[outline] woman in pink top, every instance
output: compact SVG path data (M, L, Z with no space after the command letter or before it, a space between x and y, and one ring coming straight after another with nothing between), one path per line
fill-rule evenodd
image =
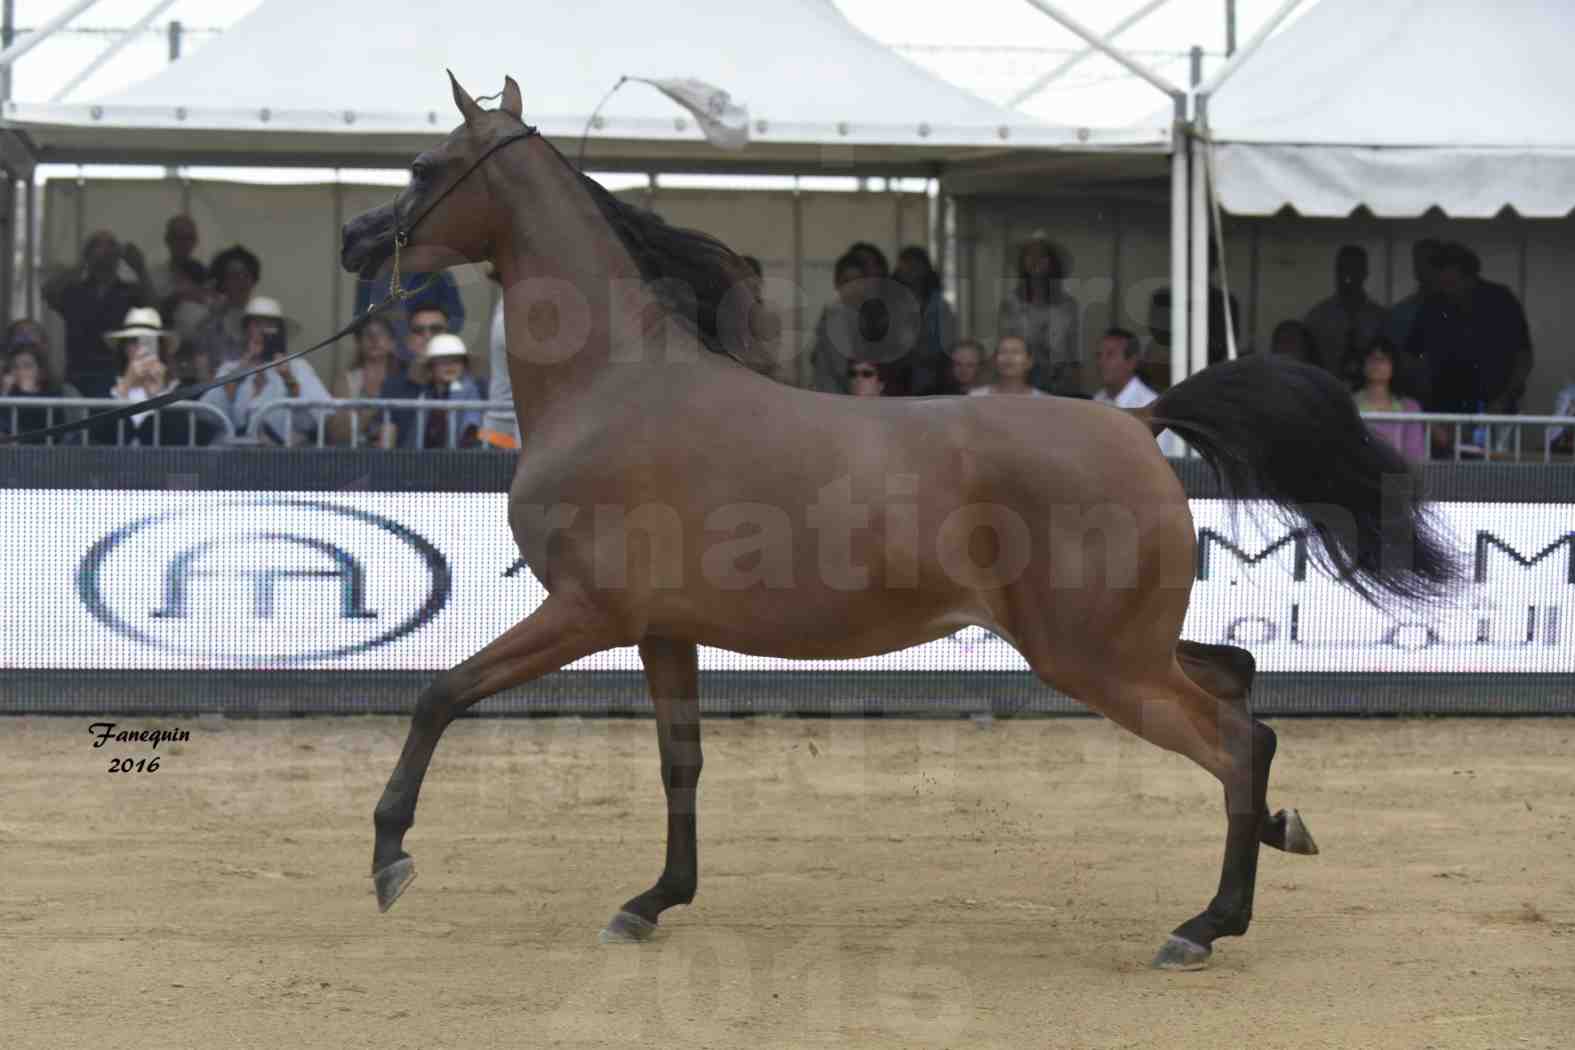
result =
M1379 412L1422 412L1421 404L1414 398L1400 396L1393 388L1395 369L1395 349L1387 340L1380 338L1373 343L1364 359L1364 385L1354 395L1358 410L1363 414ZM1370 429L1414 462L1428 459L1427 429L1424 423L1369 422Z

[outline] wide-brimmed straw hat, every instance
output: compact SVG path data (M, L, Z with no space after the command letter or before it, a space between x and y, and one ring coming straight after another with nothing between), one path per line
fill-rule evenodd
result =
M118 348L118 344L122 341L142 336L156 336L168 347L173 347L179 343L179 333L164 328L161 316L156 309L149 307L132 307L125 316L122 328L105 333L104 340L111 348Z
M430 373L430 364L437 360L457 358L468 359L472 353L461 338L451 333L441 333L430 337L421 355L411 364L411 377L417 384L426 383Z
M293 335L300 331L300 323L285 315L278 300L265 296L252 296L244 308L242 321L255 317L277 320L283 325L287 333Z

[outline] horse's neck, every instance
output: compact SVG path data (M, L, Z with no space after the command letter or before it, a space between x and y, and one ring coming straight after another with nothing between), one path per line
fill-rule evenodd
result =
M654 297L641 281L638 267L574 171L543 142L531 141L527 150L498 154L511 158L507 166L509 213L508 239L498 241L496 261L503 281L504 318L512 392L522 440L551 406L587 392L613 363L613 347L637 337L631 327ZM618 355L617 371L660 366L658 361L627 360L629 355Z

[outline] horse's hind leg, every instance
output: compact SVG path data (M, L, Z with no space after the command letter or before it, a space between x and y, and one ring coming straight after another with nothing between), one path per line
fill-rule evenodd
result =
M1268 773L1276 744L1275 734L1266 726L1252 721L1238 706L1222 703L1189 678L1168 652L1161 665L1132 659L1133 653L1109 654L1096 664L1084 652L1077 671L1053 670L1047 663L1028 658L1043 679L1151 743L1190 758L1221 781L1226 793L1228 818L1225 853L1218 891L1205 910L1177 927L1154 961L1156 968L1197 969L1205 965L1217 937L1243 935L1251 919L1262 825L1265 818Z
M602 932L603 943L647 940L654 932L661 912L674 905L691 903L697 887L698 873L696 818L696 791L702 765L696 645L649 638L639 646L655 710L662 778L668 813L666 858L662 874L653 887L626 902Z
M527 618L459 665L438 675L418 699L403 750L374 814L376 835L372 867L379 908L386 913L415 876L413 862L402 846L404 835L412 824L420 788L439 738L450 723L467 708L485 698L559 668L574 660L619 643L615 630L584 603L554 593Z
M1232 645L1216 645L1180 640L1177 649L1178 661L1189 678L1221 701L1233 705L1250 718L1250 690L1255 671L1255 660L1247 650ZM1262 843L1276 849L1296 854L1316 854L1318 850L1309 830L1297 811L1281 809L1265 820L1260 838Z

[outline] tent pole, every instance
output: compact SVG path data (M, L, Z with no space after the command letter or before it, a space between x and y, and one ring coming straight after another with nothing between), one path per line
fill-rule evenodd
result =
M59 102L77 88L88 78L122 50L161 13L173 4L176 0L160 0L146 14L114 40L50 98L51 103Z
M1176 116L1172 143L1171 170L1170 347L1170 379L1173 386L1185 380L1190 372L1187 305L1188 243L1188 142L1185 130L1186 114L1185 97L1175 99Z
M25 220L26 224L25 237L25 316L36 319L40 314L38 299L36 226L37 216L37 193L36 172L30 171L26 177Z
M1038 78L1006 102L1007 108L1015 108L1041 91L1092 55L1096 48L1089 46L1067 58L1052 70ZM1151 0L1147 4L1113 26L1106 32L1105 39L1111 41L1171 0Z
M1162 92L1173 97L1181 90L1165 78L1110 44L1106 40L1060 10L1046 0L1026 0L1033 6L1065 27L1094 48L1100 51L1135 75L1156 87Z
M1213 95L1244 61L1258 49L1268 37L1293 11L1300 4L1302 0L1285 0L1281 7L1260 27L1258 31L1244 46L1229 57L1226 63L1219 68L1212 76L1197 89L1201 95Z
M0 70L9 70L18 59L47 39L63 26L95 5L99 0L78 0L72 6L43 23L39 28L0 52Z
M15 0L3 0L3 14L0 14L0 47L9 48L15 40ZM0 71L0 102L10 101L12 93L12 77L10 68Z
M1190 176L1190 238L1191 264L1189 306L1191 315L1190 338L1191 373L1195 374L1208 366L1208 321L1209 287L1208 251L1209 239L1206 159L1204 153L1206 146L1201 137L1194 132L1190 138L1191 167ZM1195 99L1194 129L1202 125L1206 98L1200 96Z
M15 273L14 264L17 253L17 231L16 227L18 179L14 173L7 171L5 175L3 196L4 218L4 257L0 259L0 314L8 326L14 318L15 286Z

